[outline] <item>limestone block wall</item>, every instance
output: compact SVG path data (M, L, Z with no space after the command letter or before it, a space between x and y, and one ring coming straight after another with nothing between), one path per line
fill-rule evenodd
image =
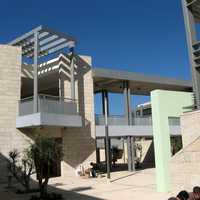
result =
M78 105L77 109L82 117L83 123L83 127L79 128L72 128L40 127L32 129L16 129L16 118L18 114L18 101L20 100L21 88L21 49L22 48L4 45L0 45L0 118L0 171L6 175L6 159L8 156L9 151L16 149L21 152L28 146L34 137L35 134L42 134L48 137L57 137L63 139L64 161L62 175L69 171L69 169L74 169L78 164L84 163L88 165L90 161L95 161L95 142L94 137L95 133L93 89L93 82L91 69L90 67L91 61L90 57L77 57L76 77L75 75L76 83L76 96ZM67 78L63 88L65 97L69 97L71 92L69 80ZM0 181L3 181L3 176L0 176Z
M63 145L64 157L62 165L62 172L65 176L68 172L74 171L75 168L81 164L86 168L88 167L90 162L95 160L95 131L94 108L93 83L92 72L90 67L91 61L89 57L76 57L76 74L75 78L76 82L76 97L78 106L77 110L82 117L82 122L83 126L79 128L72 128L68 127L62 130ZM64 93L66 96L70 96L70 86L69 88L70 82L64 84ZM65 80L66 83L69 80Z
M9 151L16 149L22 150L26 146L28 137L16 129L16 117L18 113L18 101L20 98L20 94L21 62L21 48L4 45L0 45L0 160L1 158L0 165L0 170L1 172L6 170L6 164L5 160L8 156ZM3 177L1 175L0 179ZM6 173L1 173L4 174Z
M199 137L200 137L200 111L198 110L196 111L184 113L181 117L181 127L183 143L183 147L185 147L191 143L192 142Z
M196 185L199 185L200 179L200 111L192 111L194 112L190 112L184 113L181 117L181 129L183 144L183 149L174 156L171 161L171 166L172 180L177 179L182 178L183 185L187 188L191 188Z

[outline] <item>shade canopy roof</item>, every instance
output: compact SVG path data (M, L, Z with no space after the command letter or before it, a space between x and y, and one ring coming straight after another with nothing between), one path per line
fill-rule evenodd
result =
M34 51L35 33L38 33L38 57L42 57L61 50L64 48L70 48L75 46L76 42L74 38L69 35L55 31L49 28L42 26L40 26L28 32L8 43L10 45L17 46L21 46L22 48L22 55L27 57L29 58L33 58L34 56Z
M179 80L171 78L167 78L158 76L154 76L136 73L123 71L106 69L102 68L95 68L91 71L93 71L94 87L94 92L96 93L105 89L112 93L122 93L123 91L123 81L129 81L130 85L131 94L142 95L150 95L150 92L156 89L168 90L175 91L188 91L188 92L192 91L192 85L191 81Z

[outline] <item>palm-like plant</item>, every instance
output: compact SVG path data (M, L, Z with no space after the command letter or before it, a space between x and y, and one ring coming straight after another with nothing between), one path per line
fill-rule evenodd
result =
M24 152L22 157L20 157L20 153L15 149L15 150L9 152L9 159L8 168L11 173L13 177L15 177L18 182L26 189L26 191L27 193L30 189L30 182L31 176L34 172L34 165L32 156L31 152L29 148L26 148Z
M56 163L61 161L62 155L62 149L61 145L56 142L55 140L41 136L39 136L35 139L35 143L31 145L31 150L35 165L37 176L37 177L39 184L40 192L40 196L41 198L45 198L47 195L47 187L49 179L54 175L52 175L53 171L52 166Z

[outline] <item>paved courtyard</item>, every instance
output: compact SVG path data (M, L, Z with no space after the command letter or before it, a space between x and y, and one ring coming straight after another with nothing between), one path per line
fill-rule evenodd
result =
M133 199L137 199L139 198L143 200L156 199L160 200L161 199L167 199L169 196L169 194L159 194L155 192L154 169L149 169L141 171L135 173L125 172L127 171L122 172L118 172L112 173L111 177L112 177L110 182L107 181L106 177L94 179L90 178L91 179L82 179L76 178L78 179L71 178L64 180L56 180L63 184L56 187L64 190L73 191L83 195L83 200L85 195L92 197L94 197L90 199L104 199L109 200L113 199L117 200L128 199L126 200ZM53 183L57 182L53 179Z
M177 180L177 182L172 185L176 185L176 189L174 189L173 193L169 193L165 194L156 192L155 177L155 169L146 169L144 170L132 173L126 171L120 172L115 172L111 174L111 181L108 182L105 176L100 178L80 178L76 177L75 179L73 175L62 178L55 178L50 181L50 190L54 191L61 192L66 199L73 200L110 200L114 199L115 200L128 200L137 199L148 200L150 199L155 200L168 199L171 195L175 194L183 188L177 186L181 186L181 180ZM4 184L4 187L1 187L1 195L2 199L15 200L29 199L28 195L17 195L12 192L7 192Z

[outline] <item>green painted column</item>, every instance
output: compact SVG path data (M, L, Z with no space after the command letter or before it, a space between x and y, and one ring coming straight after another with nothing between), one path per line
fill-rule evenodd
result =
M171 155L170 138L170 132L168 120L169 117L179 117L183 112L188 111L182 107L192 106L193 102L192 97L192 93L186 92L180 92L161 90L155 90L151 92L152 119L153 125L154 148L155 154L156 173L156 177L157 191L160 192L170 192L170 159Z

